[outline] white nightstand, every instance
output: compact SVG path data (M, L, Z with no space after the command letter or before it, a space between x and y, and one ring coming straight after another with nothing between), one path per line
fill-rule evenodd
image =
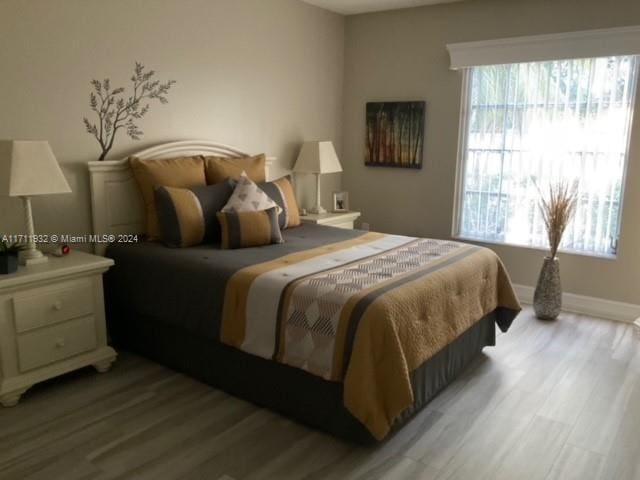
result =
M115 263L110 259L75 251L63 258L50 257L48 262L21 268L14 274L0 275L0 405L7 407L15 406L23 393L36 383L91 364L100 372L106 372L118 354L107 344L103 294L102 275Z
M353 211L347 212L328 212L324 214L309 214L301 217L302 223L312 223L348 229L354 229L354 222L360 217L361 213Z

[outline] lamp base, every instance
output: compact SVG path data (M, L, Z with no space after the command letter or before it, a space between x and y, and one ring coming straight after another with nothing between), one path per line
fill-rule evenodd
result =
M321 205L321 201L320 174L316 172L316 205L310 208L309 212L313 214L326 214L327 212Z
M44 263L48 261L48 257L46 256L40 251L36 249L27 249L19 252L19 263L22 265L28 266L36 264Z
M321 206L319 205L316 206L312 207L308 210L309 213L316 214L326 214L327 212L328 211Z

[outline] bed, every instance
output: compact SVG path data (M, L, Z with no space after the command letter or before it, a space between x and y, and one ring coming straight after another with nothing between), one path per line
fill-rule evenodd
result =
M506 332L520 308L500 260L491 251L466 244L306 224L282 231L286 243L238 250L222 250L215 244L173 250L154 242L97 244L97 250L116 260L104 283L109 333L116 345L136 352L242 398L277 411L313 427L359 443L370 443L387 439L422 409L435 395L456 377L485 346L495 345L495 326ZM90 163L95 233L107 237L141 232L142 212L126 161ZM243 156L242 151L208 142L174 142L137 153L144 158L166 158L182 154L209 153Z

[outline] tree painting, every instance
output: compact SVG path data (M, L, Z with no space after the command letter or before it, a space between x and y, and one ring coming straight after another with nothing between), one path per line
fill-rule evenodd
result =
M365 165L410 168L421 169L422 163L424 140L425 112L426 104L422 101L412 101L408 102L369 102L366 106L366 130Z
M154 70L146 70L143 64L136 62L133 75L130 79L132 83L132 93L126 97L124 87L111 88L111 84L108 78L101 81L93 79L91 83L93 90L90 94L89 101L90 107L97 118L95 124L85 117L83 121L87 132L95 137L101 148L101 154L98 160L104 160L113 146L116 135L120 129L124 129L128 136L134 140L139 140L143 133L136 122L146 115L150 108L149 101L156 100L162 104L168 103L166 96L170 89L176 83L173 79L163 83L153 78L155 74Z

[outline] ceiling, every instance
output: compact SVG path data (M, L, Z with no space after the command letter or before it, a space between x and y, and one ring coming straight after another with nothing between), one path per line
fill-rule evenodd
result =
M454 2L463 0L302 0L305 2L338 13L347 15L378 11L398 9L420 6Z

